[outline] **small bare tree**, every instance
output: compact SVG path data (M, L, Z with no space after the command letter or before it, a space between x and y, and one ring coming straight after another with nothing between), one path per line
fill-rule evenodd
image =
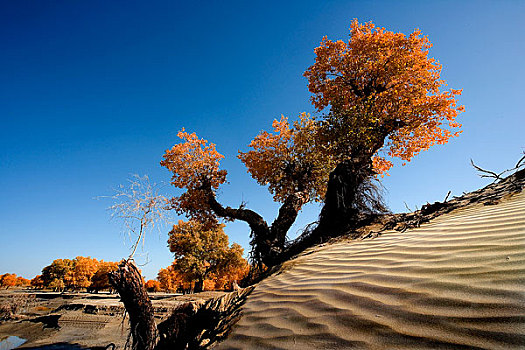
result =
M109 197L115 201L108 209L111 213L111 218L122 222L126 232L134 242L128 259L132 259L141 241L144 245L146 233L153 231L156 227L159 231L168 224L168 220L167 207L169 200L165 197L158 193L158 185L150 183L148 175L142 176L134 174L128 181L128 186L121 185L115 190L115 194Z
M144 244L146 234L156 229L161 230L168 222L168 214L167 210L168 199L158 193L158 187L150 182L148 176L133 175L128 181L128 186L121 185L115 190L115 194L109 197L115 202L107 209L111 211L111 218L122 222L126 232L134 242L129 257L121 262L117 270L108 274L109 282L118 292L128 314L133 341L132 350L152 350L156 342L157 336L157 330L154 318L152 304L143 282L140 272L133 259L140 241Z

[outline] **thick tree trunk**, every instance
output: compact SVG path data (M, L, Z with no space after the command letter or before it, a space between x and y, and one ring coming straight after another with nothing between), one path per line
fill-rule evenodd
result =
M335 236L352 228L358 219L359 209L357 205L360 186L370 177L373 176L372 166L370 157L361 157L341 162L337 166L330 174L325 198L325 202L320 214L319 224L316 229L317 235L321 235L325 237Z
M133 341L132 350L153 350L157 341L157 330L155 322L152 304L145 287L140 273L133 260L127 260L120 263L117 270L108 274L110 284L116 289L120 296L129 315L130 324Z
M348 232L353 229L360 219L360 213L369 209L381 211L383 207L376 204L380 202L380 198L372 199L371 203L367 203L365 198L367 189L362 187L374 174L372 167L371 158L363 156L344 161L338 164L330 174L325 197L325 202L320 214L318 226L312 231L306 232L292 243L280 257L278 262L282 262L287 260L303 251L310 246L324 242L329 239ZM368 204L375 205L373 208L366 208Z
M203 291L204 279L200 278L201 279L197 279L194 286L194 293L198 293Z

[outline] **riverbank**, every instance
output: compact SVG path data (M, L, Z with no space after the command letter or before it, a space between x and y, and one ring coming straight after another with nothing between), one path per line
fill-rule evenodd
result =
M124 307L117 294L101 293L96 294L84 293L61 293L25 290L1 290L0 295L0 303L16 299L21 304L15 319L0 323L0 339L10 336L15 336L27 340L18 348L37 348L45 346L64 344L72 348L100 348L112 343L119 348L124 348L129 332L128 320L125 314ZM155 312L155 318L158 323L168 316L174 308L186 302L200 302L225 294L222 292L202 292L204 293L181 295L177 294L155 293L150 294Z

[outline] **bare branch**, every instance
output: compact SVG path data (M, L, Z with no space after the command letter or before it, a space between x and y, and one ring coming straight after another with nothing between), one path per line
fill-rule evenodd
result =
M113 196L104 196L113 200L114 204L107 208L111 213L111 218L120 220L126 228L128 235L136 237L131 248L131 252L128 259L132 259L141 241L144 245L146 234L156 228L159 230L167 224L169 220L167 209L169 202L167 198L159 194L156 184L151 184L147 175L142 177L135 174L128 181L128 186L119 185Z
M520 168L525 165L525 153L524 151L524 156L517 162L515 167L510 169L507 169L503 171L498 174L492 171L486 170L474 164L473 160L471 158L471 163L473 167L477 170L482 173L479 177L486 178L492 178L496 179L493 181L502 180L503 175L509 172L513 172L519 170L519 167Z
M524 151L524 156L518 161L515 167L515 169L517 169L524 165L525 165L525 153Z
M494 172L487 170L484 169L478 166L474 163L472 159L471 160L471 165L478 171L482 173L480 176L483 177L487 177L497 179L495 180L500 179L499 175Z

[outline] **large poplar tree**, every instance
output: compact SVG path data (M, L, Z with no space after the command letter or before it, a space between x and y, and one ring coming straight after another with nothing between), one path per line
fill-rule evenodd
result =
M270 225L261 215L241 204L237 209L219 203L215 193L226 180L227 171L220 168L219 163L223 156L217 152L215 145L183 130L177 135L182 141L165 152L162 164L172 172L172 184L186 191L172 200L173 208L204 225L213 226L218 224L220 219L228 221L239 220L247 222L252 232L255 258L270 266L279 262L286 247L286 235L303 205L311 201L324 201L316 235L338 234L352 227L362 212L375 212L384 210L374 196L371 184L377 176L383 174L392 167L394 157L407 162L420 152L436 144L443 144L460 133L456 117L464 109L455 103L462 90L441 90L445 83L441 78L441 65L434 59L429 57L430 41L417 30L408 36L380 28L371 23L360 24L355 20L351 23L349 41L331 41L325 37L315 52L315 62L304 74L308 81L309 90L313 93L312 102L320 114L317 118L304 113L291 125L285 117L273 122L273 132L262 132L250 143L248 152L239 152L239 157L255 180L262 185L266 185L276 201L281 203L278 215Z

